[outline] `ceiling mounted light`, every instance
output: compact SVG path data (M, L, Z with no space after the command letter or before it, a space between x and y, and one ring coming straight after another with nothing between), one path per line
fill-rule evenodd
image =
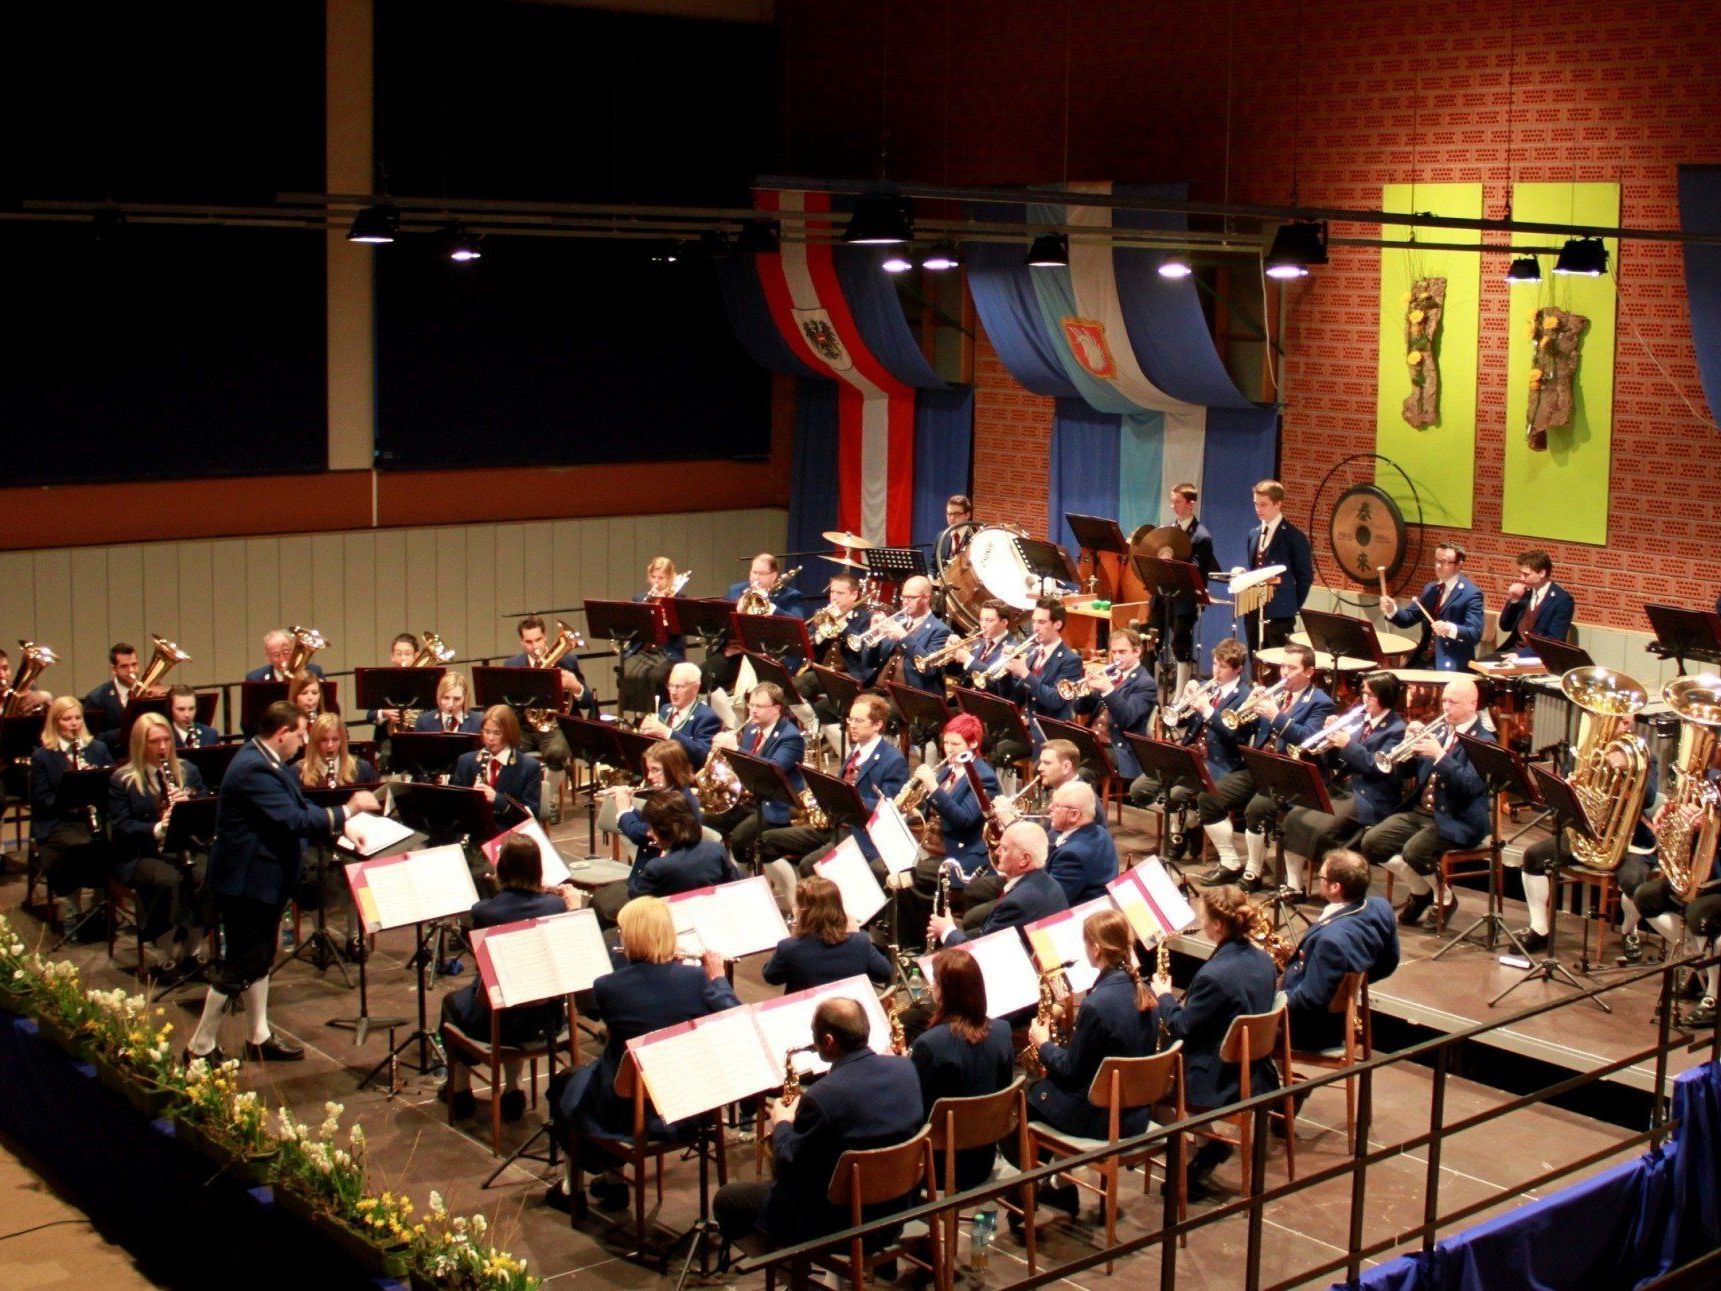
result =
M913 261L905 252L897 251L886 254L881 263L883 268L887 273L898 274L907 272L914 267Z
M453 262L468 263L479 259L483 256L481 236L468 232L460 223L452 223L443 227L437 234L440 252Z
M1264 262L1266 275L1279 280L1288 280L1307 276L1311 266L1328 264L1327 246L1328 228L1326 222L1297 221L1279 226Z
M1541 282L1542 278L1539 262L1534 256L1525 256L1512 259L1504 279L1509 283L1528 283L1532 284Z
M652 264L665 266L674 265L680 260L684 249L680 243L672 241L660 241L651 244L649 255Z
M1059 233L1044 233L1035 238L1028 252L1027 263L1029 267L1040 268L1067 267L1069 262L1067 234Z
M926 270L937 272L947 271L958 267L961 263L960 252L953 242L940 242L933 247L922 260L921 267Z
M776 254L780 249L780 227L777 221L766 219L752 219L743 224L735 244L736 252L746 254Z
M399 210L388 204L378 204L360 210L356 215L347 235L347 241L377 245L393 243L397 238L399 223Z
M1555 274L1597 277L1607 272L1608 257L1605 243L1598 237L1568 239L1562 248L1553 269Z
M894 194L875 193L861 196L857 201L848 226L842 236L843 242L853 245L904 245L912 239L912 208L907 198Z
M1161 277L1172 280L1186 279L1192 275L1193 270L1188 260L1185 256L1179 254L1169 256L1162 260L1158 266L1158 272Z

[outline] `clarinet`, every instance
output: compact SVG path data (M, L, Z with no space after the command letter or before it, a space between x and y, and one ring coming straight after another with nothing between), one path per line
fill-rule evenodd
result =
M338 778L339 764L336 758L330 757L325 759L324 770L325 787L331 789L338 787Z
M81 746L74 740L69 753L70 770L80 771L88 768L82 756ZM97 808L94 804L90 804L84 809L87 815L88 828L93 836L99 831L99 821Z

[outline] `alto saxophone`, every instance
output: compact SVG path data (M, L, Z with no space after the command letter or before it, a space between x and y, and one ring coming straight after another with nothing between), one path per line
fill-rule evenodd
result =
M1065 972L1075 961L1066 961L1040 971L1038 983L1039 995L1034 1022L1048 1030L1051 1043L1062 1045L1068 1041L1062 1023L1064 1014L1063 1001L1068 997L1069 989ZM1023 1068L1034 1080L1045 1076L1045 1067L1040 1057L1037 1046L1031 1040L1022 1057Z
M801 1095L802 1089L800 1074L793 1059L799 1054L812 1051L816 1046L808 1044L790 1048L785 1052L784 1063L784 1077L779 1101L784 1108L792 1107Z
M1273 926L1269 913L1265 906L1253 906L1253 917L1248 933L1249 940L1272 957L1276 970L1282 973L1295 954L1295 944L1281 936Z

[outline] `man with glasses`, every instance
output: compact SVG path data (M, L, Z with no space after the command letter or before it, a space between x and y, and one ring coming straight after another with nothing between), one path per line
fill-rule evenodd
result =
M1484 599L1481 590L1461 573L1465 558L1464 549L1453 542L1437 546L1434 553L1435 578L1424 587L1414 603L1400 608L1391 596L1380 597L1381 612L1395 626L1408 627L1432 620L1430 627L1434 640L1434 669L1442 671L1467 671L1482 635L1484 620Z
M1300 1051L1316 1051L1343 1046L1343 1015L1331 1012L1329 1007L1343 977L1350 972L1366 972L1370 984L1391 975L1399 963L1399 942L1392 908L1383 898L1369 896L1370 872L1366 859L1354 851L1334 848L1321 863L1317 888L1328 904L1304 933L1280 984L1287 1001L1292 1047Z

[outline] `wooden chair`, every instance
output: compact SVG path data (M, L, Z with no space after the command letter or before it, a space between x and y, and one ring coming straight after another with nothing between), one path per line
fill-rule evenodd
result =
M1446 894L1457 879L1481 877L1491 884L1501 881L1496 872L1502 861L1491 840L1504 832L1502 814L1508 811L1505 795L1496 795L1491 809L1494 819L1489 841L1474 848L1453 848L1442 853L1434 874L1434 892L1435 928L1437 935L1445 932L1447 920ZM1386 900L1392 904L1396 877L1389 869L1386 875Z
M1240 1015L1233 1020L1220 1048L1221 1061L1240 1066L1240 1102L1253 1097L1251 1063L1263 1057L1273 1056L1287 1085L1292 1071L1287 1011L1284 994L1279 994L1271 1011L1253 1015ZM1241 1149L1242 1178L1245 1194L1251 1190L1255 1118L1253 1113L1239 1113L1192 1131L1194 1135L1237 1146ZM1284 1128L1289 1180L1295 1180L1295 1099L1287 1093L1280 1109L1269 1114L1280 1118ZM1228 1120L1236 1125L1237 1137L1230 1137L1218 1128ZM1208 1109L1192 1108L1196 1113Z
M960 1098L950 1097L937 1099L928 1117L935 1153L935 1164L942 1158L943 1169L938 1194L945 1197L958 1192L956 1152L998 1144L1013 1134L1017 1135L1018 1160L1028 1161L1031 1144L1026 1105L1026 1078L1019 1075L1007 1088L991 1094ZM945 1284L954 1281L961 1212L954 1208L946 1214L943 1247ZM1033 1228L1025 1229L1030 1276L1036 1271L1036 1248ZM1026 1215L1029 1209L1000 1198L999 1205Z
M116 944L120 933L128 928L136 933L137 961L135 976L144 980L148 975L145 954L144 930L136 890L111 875L106 880L106 898L109 914L107 925L107 950L110 960L114 959Z
M690 1142L681 1138L651 1138L648 1127L653 1107L632 1052L624 1052L613 1090L619 1098L632 1100L632 1121L629 1135L622 1137L582 1135L576 1120L570 1129L569 1158L576 1219L584 1209L582 1144L587 1143L620 1160L630 1171L629 1184L633 1199L635 1245L638 1252L645 1251L647 1234L645 1200L647 1166L655 1165L656 1206L661 1207L663 1200L663 1158L686 1152ZM710 1122L715 1132L714 1157L719 1187L728 1179L721 1112L709 1112L699 1119ZM709 1214L706 1173L701 1169L699 1214Z
M836 1164L826 1196L833 1205L848 1207L850 1228L862 1224L866 1208L908 1198L922 1186L930 1196L936 1185L930 1125L924 1126L913 1138L891 1147L845 1151ZM849 1242L846 1261L835 1252L819 1256L815 1262L846 1273L852 1288L864 1288L870 1270L885 1262L900 1259L932 1273L938 1291L947 1291L942 1226L934 1222L927 1229L931 1260L922 1260L913 1245L901 1239L868 1251L866 1242L858 1236ZM767 1288L775 1286L768 1277Z
M1041 1164L1042 1151L1053 1157L1075 1155L1120 1142L1123 1113L1144 1108L1160 1110L1170 1122L1181 1121L1185 1115L1182 1044L1179 1040L1157 1054L1134 1058L1110 1057L1103 1061L1089 1089L1089 1102L1107 1113L1107 1136L1102 1139L1070 1135L1039 1122L1030 1123L1031 1155L1024 1159L1031 1170ZM1144 1193L1152 1180L1149 1165L1154 1157L1160 1157L1167 1187L1175 1187L1180 1221L1187 1215L1184 1177L1169 1178L1167 1139L1126 1159L1116 1154L1091 1167L1102 1177L1099 1187L1072 1176L1075 1185L1101 1194L1105 1212L1107 1249L1115 1245L1119 1174L1124 1165L1142 1164ZM1025 1232L1033 1233L1036 1201L1031 1193L1026 1202ZM1107 1274L1113 1272L1114 1262L1107 1260ZM1030 1276L1035 1271L1030 1253Z
M530 1104L535 1109L538 1104L538 1062L541 1057L547 1063L546 1082L555 1077L557 1051L565 1045L569 1066L577 1063L576 1037L577 1015L571 995L566 997L567 1029L564 1033L547 1036L540 1045L507 1046L500 1041L501 1015L508 1010L491 1009L489 1039L482 1040L469 1035L452 1024L443 1026L449 1063L460 1061L474 1069L486 1071L489 1089L493 1155L501 1155L501 1096L503 1087L502 1068L505 1063L519 1061L528 1064ZM449 1097L449 1123L454 1123L454 1099Z
M1292 1050L1292 1058L1300 1067L1324 1070L1343 1070L1373 1058L1372 1021L1367 973L1360 970L1343 975L1329 1006L1329 1012L1343 1016L1344 1035L1343 1044L1324 1050ZM1353 1075L1344 1081L1347 1110L1347 1148L1354 1154L1356 1147L1357 1078ZM1303 1079L1300 1071L1292 1079Z

